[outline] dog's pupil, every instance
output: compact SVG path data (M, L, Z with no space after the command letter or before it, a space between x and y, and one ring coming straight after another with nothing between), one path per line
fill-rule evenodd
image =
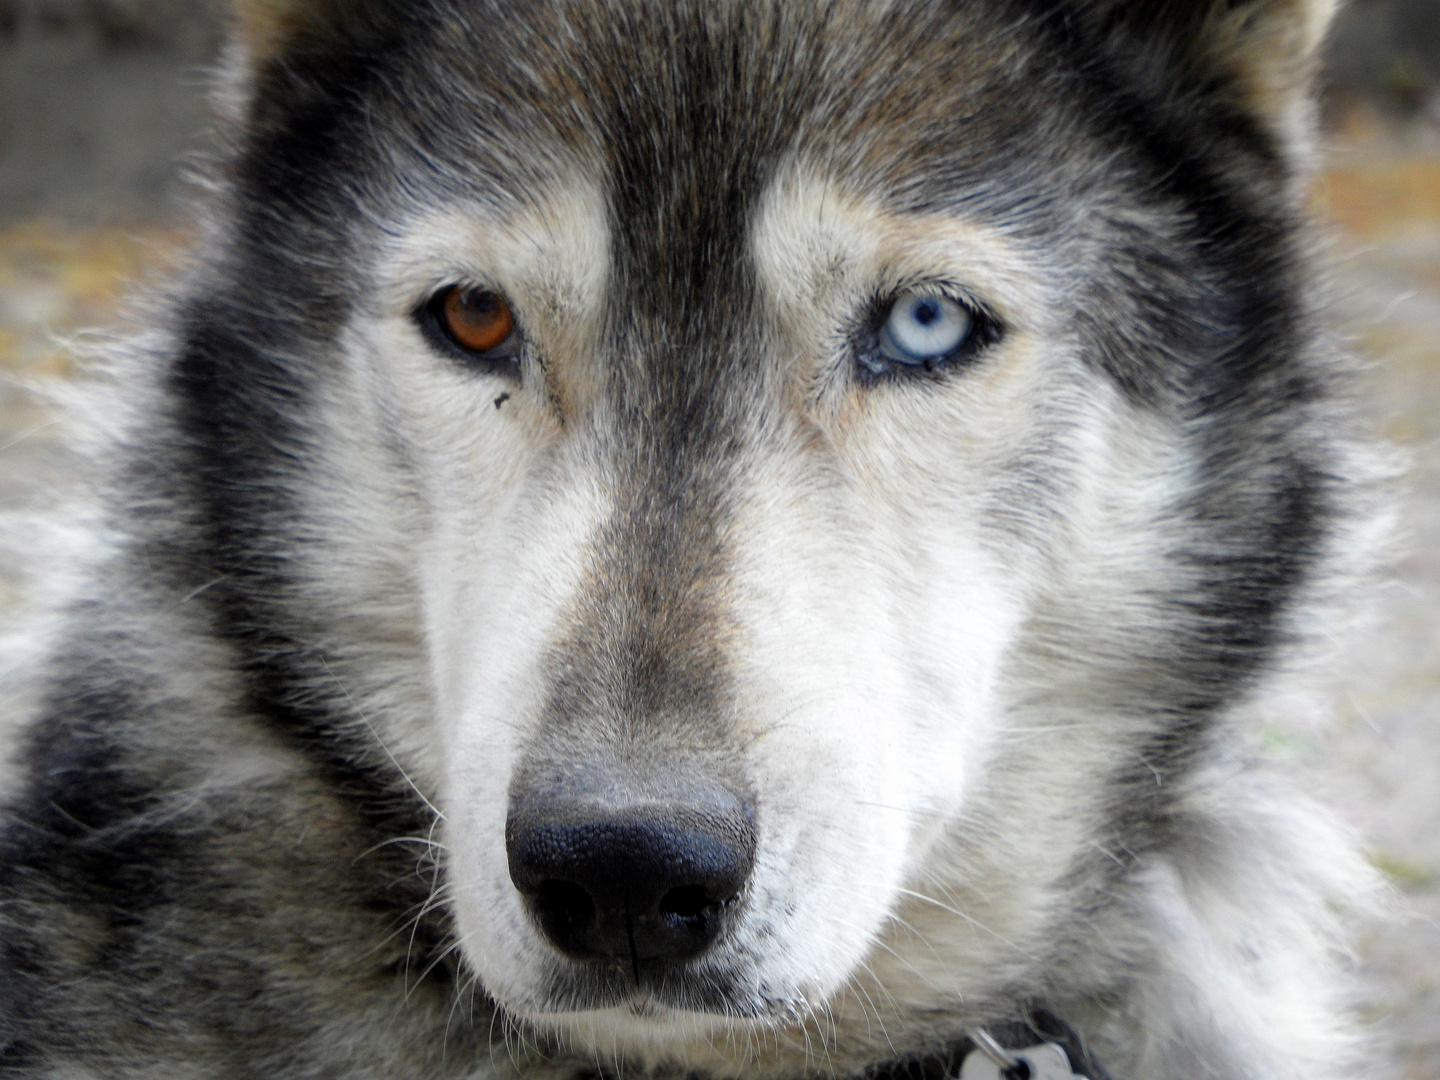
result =
M912 312L912 317L923 326L928 326L940 318L941 312L939 303L933 299L925 299L916 304Z
M498 305L498 296L488 291L471 290L462 295L461 302L475 314L482 317L494 313Z
M463 290L453 287L443 294L442 314L448 332L461 346L476 352L484 352L502 345L509 337L513 328L513 318L503 297L493 292L481 289Z

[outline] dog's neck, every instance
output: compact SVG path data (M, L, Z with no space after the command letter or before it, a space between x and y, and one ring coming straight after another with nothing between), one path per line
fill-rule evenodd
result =
M854 1075L853 1080L965 1080L972 1075L986 1076L997 1075L1003 1080L1111 1080L1107 1071L1096 1061L1076 1030L1054 1013L1033 1005L1018 1019L990 1024L973 1032L939 1052L927 1055L902 1056L873 1065ZM1055 1057L1057 1071L1038 1072L1014 1056L1018 1052L1032 1051L1047 1044L1055 1045L1064 1053L1064 1065ZM588 1064L566 1080L619 1080L622 1074ZM653 1080L695 1080L696 1074L688 1071L672 1075L663 1069ZM967 1066L973 1056L995 1060L995 1066L984 1071Z

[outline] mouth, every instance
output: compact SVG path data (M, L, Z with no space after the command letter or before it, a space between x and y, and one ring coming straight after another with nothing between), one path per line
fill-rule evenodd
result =
M823 1055L834 1080L958 1080L973 1076L996 1076L1009 1080L1037 1077L1069 1077L1108 1080L1110 1076L1072 1026L1058 1016L1033 1002L1016 1006L1012 1018L950 1033L949 1038L932 1033L908 1050L887 1038L889 1056L847 1055L839 1044L826 1048ZM649 1023L673 1021L672 1006L643 991L633 991L615 1019ZM797 1069L783 1065L771 1075L780 1080L813 1076L812 1043L806 1037L804 1065ZM692 1062L683 1075L693 1080L709 1076L704 1067ZM822 1029L812 1033L824 1045L827 1037ZM796 1023L802 1019L792 1008L787 1019ZM587 1066L583 1075L594 1079L598 1075ZM651 1075L670 1075L662 1070Z
M620 1009L634 1017L652 1019L678 1014L711 1016L721 1020L779 1022L796 1015L795 1003L764 995L742 971L713 962L678 965L660 960L624 957L608 963L577 963L560 961L552 965L542 980L534 1011L552 1018L559 1014Z

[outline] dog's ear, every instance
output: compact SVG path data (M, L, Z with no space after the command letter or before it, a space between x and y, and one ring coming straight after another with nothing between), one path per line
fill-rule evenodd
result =
M402 5L396 0L230 0L232 39L250 66L257 68L296 49L331 41L364 41L384 14L391 14Z
M1148 71L1147 80L1184 78L1227 94L1293 145L1308 143L1313 122L1311 88L1329 27L1341 0L1081 0L1110 46L1142 61Z
M316 3L305 0L235 0L231 5L233 33L236 41L252 64L259 64L284 51L287 42L317 16L317 9L333 7L329 2Z

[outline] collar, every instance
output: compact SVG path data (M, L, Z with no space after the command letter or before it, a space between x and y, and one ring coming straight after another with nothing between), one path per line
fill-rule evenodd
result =
M1028 1008L1019 1019L973 1030L968 1036L945 1053L931 1057L888 1063L870 1070L863 1080L968 1080L972 1077L998 1076L1002 1080L1066 1080L1064 1066L1075 1080L1111 1080L1110 1076L1094 1059L1076 1031L1057 1015L1041 1008ZM1060 1064L1059 1055L1041 1050L1048 1043L1063 1052L1064 1065ZM967 1070L972 1056L977 1058Z
M1089 1080L1110 1080L1109 1074L1097 1063L1075 1029L1058 1016L1044 1009L1031 1008L1021 1021L972 1032L967 1040L979 1052L993 1059L993 1050L997 1047L1005 1052L1026 1050L1048 1043L1058 1046L1063 1053L1071 1073L1077 1078L1083 1077ZM998 1062L1003 1080L1026 1080L1027 1069L1019 1068L1019 1061ZM986 1040L993 1041L996 1047L983 1045Z
M1019 1019L972 1030L966 1037L943 1052L923 1057L909 1057L879 1064L858 1075L857 1080L970 1080L974 1077L1003 1080L1112 1080L1109 1074L1094 1059L1076 1031L1057 1015L1039 1007L1028 1007ZM622 1074L591 1063L570 1074L570 1080L618 1080ZM1064 1064L1054 1051L1043 1051L1048 1043L1063 1054ZM683 1076L676 1080L694 1080Z

